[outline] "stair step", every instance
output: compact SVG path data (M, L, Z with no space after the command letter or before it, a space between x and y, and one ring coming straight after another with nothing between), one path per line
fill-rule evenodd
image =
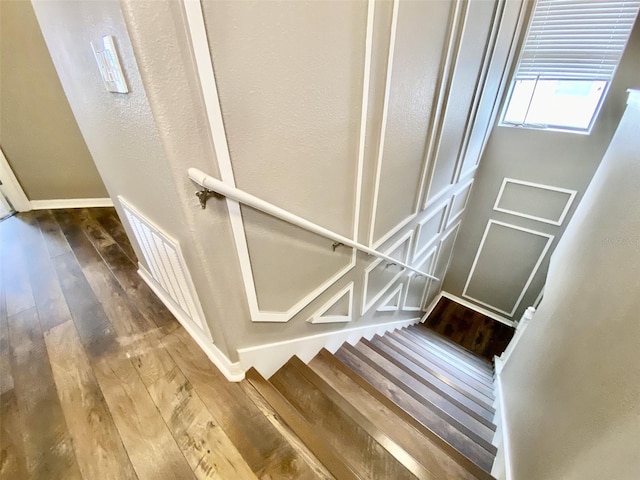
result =
M271 377L270 381L275 387L311 426L317 434L332 446L362 478L388 478L399 479L428 478L428 472L400 447L382 432L373 423L347 402L323 380L295 356ZM407 468L402 462L407 461Z
M261 376L256 370L252 368L246 372L246 378L274 409L283 420L297 435L335 478L349 480L357 480L361 478L344 459L341 454L332 447L325 439L320 437L315 430L307 421L282 395L275 387Z
M490 471L495 453L495 447L491 445L484 447L461 432L459 428L466 429L459 422L451 418L439 409L428 402L422 403L411 387L391 375L382 368L378 363L385 363L385 359L379 356L373 360L352 346L345 343L335 355L362 377L382 394L415 419L416 423L422 424L422 431L426 432L453 456L460 463L475 474L479 470ZM419 383L400 370L399 375L406 378L408 382Z
M363 340L354 346L360 352L368 357L377 364L379 368L384 369L386 375L391 375L398 383L402 383L403 390L423 403L429 403L439 416L447 420L461 432L471 439L491 452L494 447L491 443L494 431L479 421L480 416L473 408L480 410L479 406L441 382L434 378L423 377L418 367L403 356L385 345L377 345L365 340ZM485 414L493 417L485 409Z
M415 345L418 348L427 352L430 356L438 359L440 363L448 364L451 368L459 370L489 388L493 389L493 378L489 376L485 373L473 368L462 360L454 356L447 354L440 349L428 343L420 336L404 329L397 329L394 334Z
M454 362L464 363L464 370L474 374L478 378L489 382L493 382L493 371L488 367L479 365L464 361L455 351L440 343L435 341L427 335L415 328L411 329L407 328L402 331L408 336L413 338L420 345L424 346L440 356L442 358L448 359Z
M416 421L395 404L385 397L362 378L328 351L323 349L308 365L313 371L321 377L352 406L356 408L425 468L431 475L423 478L472 480L477 478L458 463L442 449L440 445L422 432L422 425L416 426Z
M492 406L494 399L492 395L486 393L486 386L482 393L464 381L433 364L428 359L428 352L424 350L417 352L410 348L408 348L400 341L389 335L385 335L384 337L376 338L374 343L380 342L385 344L392 348L406 357L430 375L451 386L492 413L495 413Z
M453 365L434 356L429 350L419 346L396 332L389 332L384 336L404 349L412 351L416 356L416 358L420 358L423 364L433 370L442 374L453 380L454 379L462 386L469 389L470 393L477 395L487 403L492 405L495 398L492 387L480 381Z
M410 328L428 336L432 340L454 351L461 356L463 356L472 362L483 368L487 368L492 372L492 362L486 359L458 344L446 337L430 329L422 324L418 324Z

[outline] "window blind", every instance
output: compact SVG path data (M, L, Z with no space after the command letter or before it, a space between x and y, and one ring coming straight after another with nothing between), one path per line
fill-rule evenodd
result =
M610 81L621 58L640 6L640 0L537 0L521 55L516 75L517 79L539 78L544 79L603 80Z

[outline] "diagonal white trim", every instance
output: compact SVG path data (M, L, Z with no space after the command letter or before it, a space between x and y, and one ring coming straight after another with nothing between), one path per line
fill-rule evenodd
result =
M322 305L307 321L312 324L331 323L348 322L352 320L354 282L352 281ZM346 316L340 315L333 315L325 316L324 314L333 306L346 296L348 297L348 312Z
M413 257L412 256L414 262L424 254L429 249L431 245L438 237L444 229L447 213L447 208L450 203L449 199L434 209L432 213L422 219L418 224L415 245ZM427 223L438 215L439 213L441 216L436 234L427 241L421 249L417 251L422 229Z
M393 312L399 310L402 302L402 295L403 283L401 283L381 302L381 306L376 309L377 312ZM395 305L391 305L392 300L395 301Z
M221 180L232 187L236 186L215 77L201 4L199 0L183 0L192 45L214 146ZM353 251L350 262L284 312L262 311L259 306L257 294L240 205L236 200L226 199L235 244L252 321L257 322L287 322L296 314L354 267L356 263L356 251ZM365 59L363 73L362 109L360 129L353 229L353 238L357 239L360 218L367 113L368 109L371 62L373 45L373 33L375 0L368 0L367 9L367 25L365 45Z
M403 268L393 276L393 278L367 303L367 297L369 285L368 279L371 272L384 261L389 261L381 258L368 265L363 274L363 292L361 308L361 315L364 315L404 273L405 268ZM385 254L389 256L392 252L405 243L409 242L406 253L401 261L406 263L410 253L412 236L413 238L413 230L409 231L386 250Z
M468 203L471 193L471 189L475 179L472 178L453 193L450 203L451 207L449 208L448 217L446 223L446 228L452 225L464 212ZM464 204L458 212L454 213L454 209L456 200L463 192L467 191L467 195L465 199Z
M432 127L429 137L429 141L426 158L430 168L425 168L424 176L421 185L423 191L427 176L429 173L429 179L427 188L422 201L422 209L426 209L432 204L438 201L442 196L443 192L440 192L432 198L429 198L433 177L433 173L436 167L436 161L439 149L442 126L443 116L446 111L446 105L450 93L450 89L453 79L453 74L451 73L452 66L458 58L461 46L461 42L456 42L461 27L464 23L466 19L466 9L464 15L461 13L465 2L461 0L456 0L455 9L453 15L453 22L448 40L446 55L441 77L443 81L438 99L436 110L433 117Z
M461 296L502 314L512 317L519 306L524 296L540 266L548 251L554 239L553 235L548 234L499 221L490 219L487 224L481 242L479 246ZM467 294L467 291L472 278L490 229L492 225L498 225L531 234L547 238L547 241L522 290L514 306L510 312L501 309L482 301Z
M421 295L417 305L408 305L407 302L412 280L413 281L417 281L418 276L412 272L412 273L408 275L406 288L402 303L402 311L421 311L431 284L432 280L427 278ZM425 269L429 274L433 274L437 257L437 253L439 245L434 245L429 250L427 254L415 263L419 269L428 263L430 265Z
M561 226L564 221L577 194L577 191L569 189L547 185L504 177L503 181L494 205L493 209L497 211L558 226ZM561 213L558 219L539 217L521 212L500 207L499 205L505 190L509 183L517 184L540 189L568 194L569 196Z

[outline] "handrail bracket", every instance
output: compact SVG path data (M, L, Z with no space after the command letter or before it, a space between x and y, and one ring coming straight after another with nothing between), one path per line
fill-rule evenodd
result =
M195 192L195 194L199 201L200 205L202 209L206 209L206 206L208 199L214 196L219 196L221 195L216 192L205 188L203 189Z

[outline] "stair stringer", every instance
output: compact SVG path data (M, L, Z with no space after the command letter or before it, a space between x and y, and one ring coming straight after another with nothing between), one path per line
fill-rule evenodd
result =
M355 345L362 338L370 339L375 335L382 335L387 332L406 327L422 322L426 317L422 316L403 320L363 326L323 333L255 346L238 349L238 354L241 366L245 372L253 367L265 378L269 378L291 358L295 355L299 357L304 363L308 363L323 347L334 354L345 342Z

